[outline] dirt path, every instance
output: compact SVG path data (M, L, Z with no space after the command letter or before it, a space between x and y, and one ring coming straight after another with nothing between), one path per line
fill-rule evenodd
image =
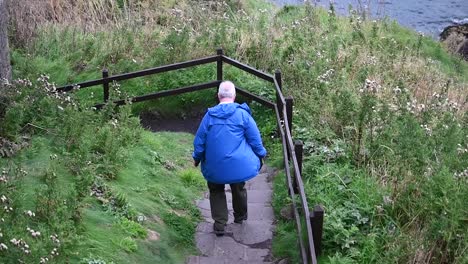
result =
M141 114L140 117L141 124L144 128L154 132L164 131L179 132L187 132L193 134L195 134L201 121L203 117L203 113L192 114L186 117L169 117L163 116L157 113L150 113L146 112Z

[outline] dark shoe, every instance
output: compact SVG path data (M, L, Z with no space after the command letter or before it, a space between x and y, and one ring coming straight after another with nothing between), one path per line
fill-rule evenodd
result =
M247 220L247 215L240 217L234 219L234 223L241 224L242 224L244 220Z
M213 230L215 234L215 235L219 237L224 236L225 232L224 228L222 229L218 229L214 223L213 228Z

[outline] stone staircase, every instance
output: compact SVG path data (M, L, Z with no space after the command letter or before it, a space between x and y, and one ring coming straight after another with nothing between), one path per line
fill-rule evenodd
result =
M274 170L265 165L257 176L246 183L247 194L248 198L248 219L241 224L233 223L232 197L229 186L230 185L226 185L226 196L228 204L229 214L229 219L225 235L221 237L217 237L213 231L213 221L211 217L210 205L208 197L209 193L205 193L205 198L196 202L201 212L204 219L197 227L196 238L197 247L200 252L200 256L190 256L185 263L190 264L248 264L273 263L273 259L271 253L271 243L273 235L274 225L274 214L271 206L272 184L271 182L274 174Z

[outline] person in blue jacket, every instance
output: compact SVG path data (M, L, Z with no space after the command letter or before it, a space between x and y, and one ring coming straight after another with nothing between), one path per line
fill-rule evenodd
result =
M225 191L225 184L230 184L231 189L235 223L241 223L247 219L247 192L245 188L245 182L257 175L263 163L262 159L266 156L267 152L263 145L259 130L251 114L250 108L245 104L235 103L236 92L234 84L229 81L225 81L220 84L218 91L219 104L208 109L200 124L194 140L194 151L192 155L194 160L194 165L198 166L201 162L201 171L208 183L210 204L212 217L215 222L213 227L216 235L223 235L225 226L228 220L228 212Z

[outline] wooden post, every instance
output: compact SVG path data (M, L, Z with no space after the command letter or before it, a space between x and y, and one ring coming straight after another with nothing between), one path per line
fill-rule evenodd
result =
M216 51L218 56L217 61L217 80L221 82L222 80L223 82L223 69L222 56L224 53L222 48L218 48ZM218 102L218 89L215 89L215 93L214 96L215 102Z
M292 137L292 124L293 112L293 108L294 100L292 96L285 97L286 107L287 118L289 129Z
M321 249L323 233L323 232L324 210L322 206L318 205L316 205L313 210L310 214L310 219L312 227L314 245L316 256L319 256L321 253Z
M302 173L303 155L303 142L300 140L295 140L294 143L294 150L295 152L298 165L299 172L302 178ZM298 175L295 174L295 176L293 180L293 187L296 194L299 193L297 179Z
M109 82L107 81L106 80L103 84L104 103L108 102L109 98ZM103 79L107 79L109 75L108 71L107 69L103 69L102 72L102 77Z
M218 81L222 81L223 79L223 68L222 57L221 57L224 53L222 48L219 48L215 51L217 51L218 58L217 63L217 79Z
M275 71L275 75L274 76L278 84L279 90L282 91L282 81L281 72L279 69ZM276 96L278 109L280 114L280 118L283 119L282 113L283 107L282 102L281 102L279 93L277 93Z
M282 81L281 72L278 68L275 72L275 78L277 81L280 89L282 90Z

